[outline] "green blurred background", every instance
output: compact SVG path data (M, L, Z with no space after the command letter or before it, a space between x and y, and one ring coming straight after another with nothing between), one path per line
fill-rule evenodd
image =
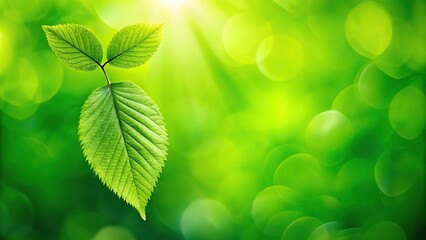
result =
M424 0L188 0L0 0L0 72L1 164L0 239L122 240L141 239L282 239L312 240L345 239L421 239L425 232L425 149L426 5ZM82 23L98 35L104 47L118 29L137 22L165 22L164 36L159 50L146 65L129 70L106 67L112 81L133 81L143 88L159 105L166 121L170 140L168 161L148 206L146 222L142 221L137 212L107 189L91 171L81 152L77 135L77 125L82 104L94 89L106 83L101 71L81 72L62 66L49 48L41 24Z

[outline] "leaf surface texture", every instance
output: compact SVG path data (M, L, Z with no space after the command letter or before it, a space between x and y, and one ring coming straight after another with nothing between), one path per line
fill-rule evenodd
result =
M95 35L89 29L77 24L62 24L64 25L46 26L42 26L50 46L56 55L65 65L78 70L90 71L95 70L102 60L103 55L101 43Z
M168 140L164 121L159 109L150 97L138 86L130 82L121 82L96 89L90 96L85 103L82 110L79 125L79 136L84 153L90 165L101 180L116 194L138 210L142 218L145 219L145 208L155 186L166 160Z
M143 64L150 59L157 50L160 43L162 31L162 24L135 24L124 28L115 34L108 46L107 53L107 62L116 67L127 68L135 67Z

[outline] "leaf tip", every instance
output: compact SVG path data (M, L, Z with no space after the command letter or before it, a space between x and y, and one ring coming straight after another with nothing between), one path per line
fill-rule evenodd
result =
M46 32L48 30L53 26L45 25L41 25L42 30Z
M157 31L160 31L162 34L162 31L164 31L165 22L156 22L158 23L153 24L157 26Z
M146 215L145 211L139 211L141 217L145 222L146 220Z

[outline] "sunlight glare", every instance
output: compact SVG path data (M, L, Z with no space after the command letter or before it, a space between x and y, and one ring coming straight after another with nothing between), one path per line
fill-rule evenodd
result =
M175 11L181 8L186 4L187 4L189 0L159 0L159 2L163 5L167 6L170 10L175 10Z

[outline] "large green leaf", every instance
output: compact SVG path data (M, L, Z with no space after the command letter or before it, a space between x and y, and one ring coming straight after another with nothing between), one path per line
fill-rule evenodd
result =
M65 25L46 26L42 26L43 30L44 30L50 46L57 56L65 65L78 70L84 70L88 71L95 70L102 60L103 53L101 44L96 36L88 29L78 24L63 24Z
M129 68L138 66L143 64L151 58L158 48L160 43L162 30L162 24L134 24L124 28L115 34L109 44L107 51L107 62L116 67Z
M155 186L166 159L168 141L164 122L159 109L140 87L130 82L113 83L110 87L106 86L97 89L93 92L85 103L82 110L79 125L79 136L84 153L90 165L102 181L120 197L138 210L142 218L145 219L145 208Z

